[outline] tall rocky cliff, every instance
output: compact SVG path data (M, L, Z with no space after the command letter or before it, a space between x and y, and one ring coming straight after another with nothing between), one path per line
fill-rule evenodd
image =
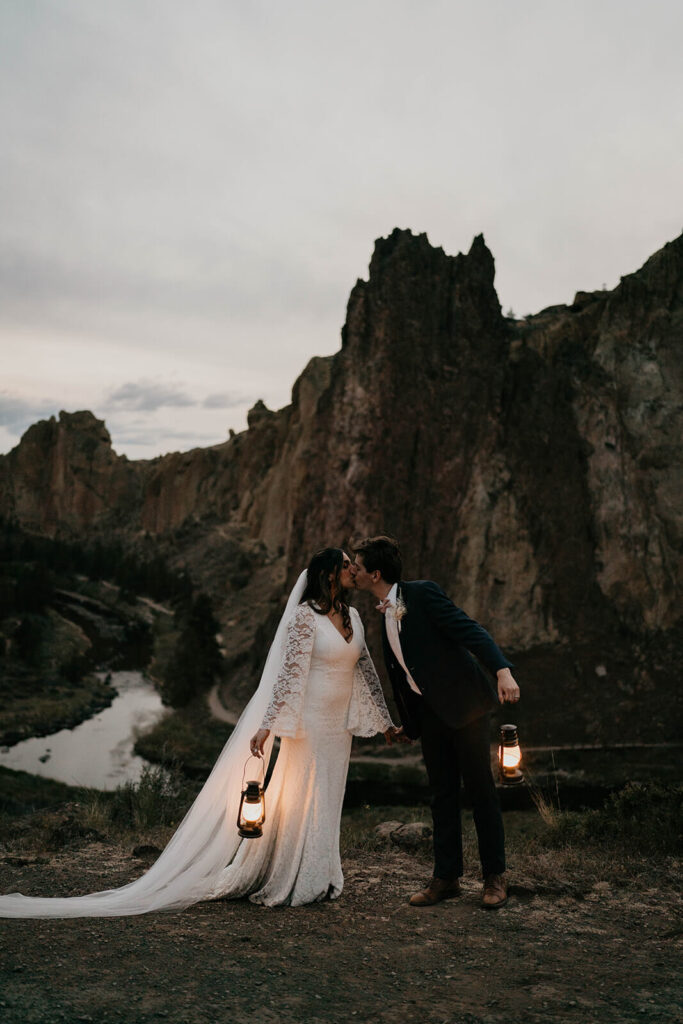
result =
M120 537L134 551L162 551L173 565L185 565L217 604L230 661L232 693L238 703L252 685L284 591L313 550L327 543L345 545L359 535L387 530L402 540L407 578L435 578L467 612L486 625L516 664L525 699L516 713L531 740L556 742L651 741L676 738L681 611L676 592L682 549L681 440L681 342L683 338L683 236L666 246L610 292L578 293L572 306L554 306L522 321L503 317L494 287L494 260L480 236L467 254L449 257L422 236L398 230L375 244L368 281L358 281L351 292L340 352L312 360L294 385L291 404L275 413L259 402L249 413L249 429L216 446L134 463L113 452L105 425L84 411L32 425L12 452L0 458L0 513L32 531L60 538ZM376 649L377 629L370 603L359 601Z

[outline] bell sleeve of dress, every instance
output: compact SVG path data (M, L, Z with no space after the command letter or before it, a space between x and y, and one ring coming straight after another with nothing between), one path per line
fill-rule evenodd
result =
M354 630L358 630L362 645L362 651L354 670L353 686L347 721L347 728L354 736L369 737L393 727L393 723L389 714L378 675L365 642L363 625L359 613L352 607L351 611L354 621Z
M261 728L270 729L276 736L295 738L302 736L302 712L305 689L308 677L316 627L315 612L306 604L302 604L297 609L288 625L282 662L273 690L272 696L261 723Z

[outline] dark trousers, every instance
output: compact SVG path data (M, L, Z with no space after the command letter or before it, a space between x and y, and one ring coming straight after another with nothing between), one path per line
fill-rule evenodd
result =
M460 783L461 776L472 805L483 876L502 873L505 869L504 833L500 803L491 769L490 748L490 715L485 714L461 729L451 729L432 711L423 699L421 703L421 743L432 794L433 839L435 863L434 874L437 878L450 879L462 876L463 870Z

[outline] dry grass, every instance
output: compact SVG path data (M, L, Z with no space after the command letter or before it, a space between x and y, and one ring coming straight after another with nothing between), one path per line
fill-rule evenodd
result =
M655 878L674 888L679 887L680 867L678 837L681 787L632 786L614 795L602 810L577 813L563 812L558 806L557 797L551 798L538 790L534 794L536 810L510 812L504 815L509 878L519 891L565 893L581 896L598 884L626 886L632 883L650 885ZM426 806L402 807L366 807L346 811L342 820L341 845L346 858L387 849L387 840L378 836L374 828L383 821L432 823ZM466 874L476 877L480 871L475 829L471 813L466 811L463 815L463 839ZM429 843L412 852L426 866L432 861ZM644 832L649 833L649 842L642 839Z
M536 793L536 810L508 812L504 815L510 881L519 891L564 893L582 896L599 884L618 886L663 884L674 889L680 884L680 853L679 840L682 788L633 784L611 798L602 810L577 813L564 812L546 795ZM8 851L37 853L102 840L124 847L147 844L163 848L191 803L199 783L191 783L176 769L148 768L137 784L126 784L113 793L70 789L55 784L40 805L36 803L35 782L22 779L20 773L5 772L4 781L15 784L0 810L0 840ZM346 860L381 855L394 846L376 833L376 825L386 821L432 823L427 806L364 806L343 812L341 831L341 853ZM471 813L462 815L466 874L475 878L479 871L476 836ZM428 841L409 851L426 875L431 864L431 849Z

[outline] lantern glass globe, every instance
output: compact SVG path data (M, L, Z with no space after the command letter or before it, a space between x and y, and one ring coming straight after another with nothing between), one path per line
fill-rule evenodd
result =
M255 823L261 820L262 814L262 806L260 801L257 803L253 803L245 801L242 807L242 816L245 822L250 823Z
M511 747L503 746L502 751L502 756L503 768L518 768L521 761L521 750L518 744Z

